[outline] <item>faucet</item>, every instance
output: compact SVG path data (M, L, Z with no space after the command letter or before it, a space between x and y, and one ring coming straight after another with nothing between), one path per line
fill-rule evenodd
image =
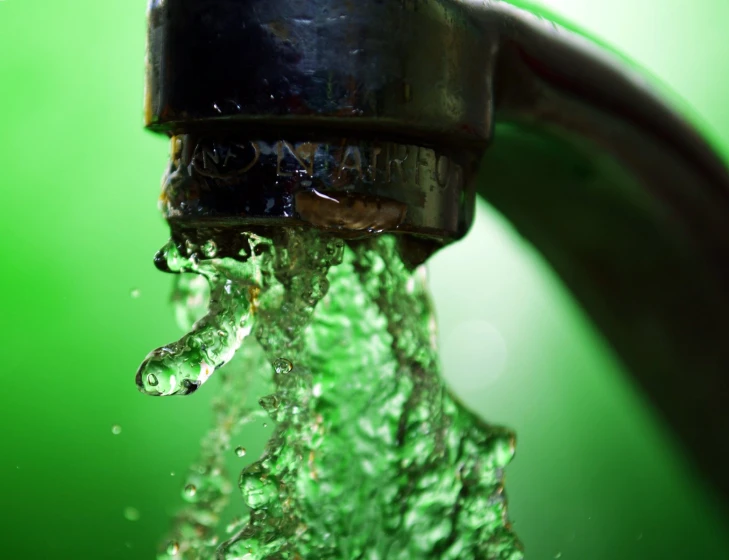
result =
M729 179L726 166L694 129L657 97L639 77L579 35L502 1L440 0L150 0L145 117L149 129L172 137L171 161L160 201L174 238L215 238L220 254L238 255L240 230L315 227L352 239L381 232L396 234L412 266L422 263L436 250L460 239L472 224L477 194L490 203L543 255L602 332L649 401L661 413L695 464L725 504L729 501Z

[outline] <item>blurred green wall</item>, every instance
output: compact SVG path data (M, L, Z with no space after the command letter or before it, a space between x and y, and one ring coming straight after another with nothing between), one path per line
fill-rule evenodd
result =
M150 349L179 336L168 303L170 279L155 271L150 259L167 235L154 203L167 154L167 142L141 130L145 0L0 0L0 348L2 352L0 479L0 559L149 559L178 502L181 478L210 419L208 406L214 385L188 399L150 399L138 394L132 381L137 365ZM729 539L712 500L656 418L634 390L605 345L539 258L520 242L504 221L483 206L469 239L436 256L430 267L441 326L444 368L449 381L464 400L490 420L515 427L519 436L518 457L507 472L513 517L530 559L569 558L596 560L729 558ZM677 92L676 104L687 111L724 153L729 153L729 123L726 30L729 26L729 4L723 0L555 0L543 4L628 54ZM253 430L241 440L253 458L265 435ZM131 522L123 517L126 507L137 508L141 519ZM112 435L112 425L121 425L122 434Z

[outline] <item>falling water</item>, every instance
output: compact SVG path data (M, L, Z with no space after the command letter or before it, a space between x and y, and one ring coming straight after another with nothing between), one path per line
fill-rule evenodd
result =
M410 270L400 256L395 237L385 235L347 242L314 230L293 229L278 231L276 239L242 232L242 249L237 258L219 257L215 243L170 242L160 255L169 271L197 274L179 276L174 296L180 321L191 329L182 339L152 352L137 372L137 384L142 392L157 396L191 394L221 367L222 386L215 404L216 423L203 442L199 461L191 467L182 492L187 505L176 517L158 559L276 560L281 559L481 559L516 560L524 557L508 523L502 471L514 455L514 437L509 431L488 425L464 407L448 391L439 375L434 321L422 269ZM243 470L239 478L241 520L218 533L221 514L231 498L231 483L225 469L225 455L231 452L231 435L238 426L265 415L275 428L261 457ZM253 376L271 378L270 392L258 399L258 407L246 404ZM237 354L237 367L222 368Z

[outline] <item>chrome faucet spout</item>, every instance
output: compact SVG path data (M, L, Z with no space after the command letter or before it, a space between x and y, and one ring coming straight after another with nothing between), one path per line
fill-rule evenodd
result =
M151 0L146 103L147 127L172 137L172 160L163 191L163 209L175 235L217 235L230 246L229 232L255 227L312 226L353 238L380 232L400 233L419 263L437 248L463 237L472 223L477 192L503 213L552 265L618 353L639 386L662 413L706 477L729 504L729 360L729 176L724 163L686 122L645 87L639 78L579 36L505 3L449 0L387 0L368 2L333 0Z

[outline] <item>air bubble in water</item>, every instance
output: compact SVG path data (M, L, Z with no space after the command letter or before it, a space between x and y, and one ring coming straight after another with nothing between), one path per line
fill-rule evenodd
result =
M172 556L176 556L180 553L180 548L179 544L175 541L171 541L168 545L166 550L167 554Z
M285 374L291 372L293 368L292 362L284 358L280 358L274 361L274 369L277 374Z
M117 435L121 434L122 430L121 426L117 425L113 425L111 430L113 435Z
M205 257L210 258L214 258L217 254L217 246L214 240L208 240L202 247L202 251Z
M135 508L130 506L130 507L125 508L124 512L124 516L127 520L132 522L140 520L140 512Z
M259 405L265 410L270 413L274 411L278 408L280 404L280 399L276 394L265 396L259 399Z
M150 373L146 376L146 380L147 384L153 387L157 386L159 382L157 377L154 374Z
M188 484L184 489L184 493L186 497L191 498L195 497L197 493L197 487L193 484Z
M135 288L131 290L130 294L133 299L136 299L140 297L141 293L141 291L140 290Z
M237 457L241 458L245 456L246 456L247 450L243 447L240 446L235 449L235 453Z

